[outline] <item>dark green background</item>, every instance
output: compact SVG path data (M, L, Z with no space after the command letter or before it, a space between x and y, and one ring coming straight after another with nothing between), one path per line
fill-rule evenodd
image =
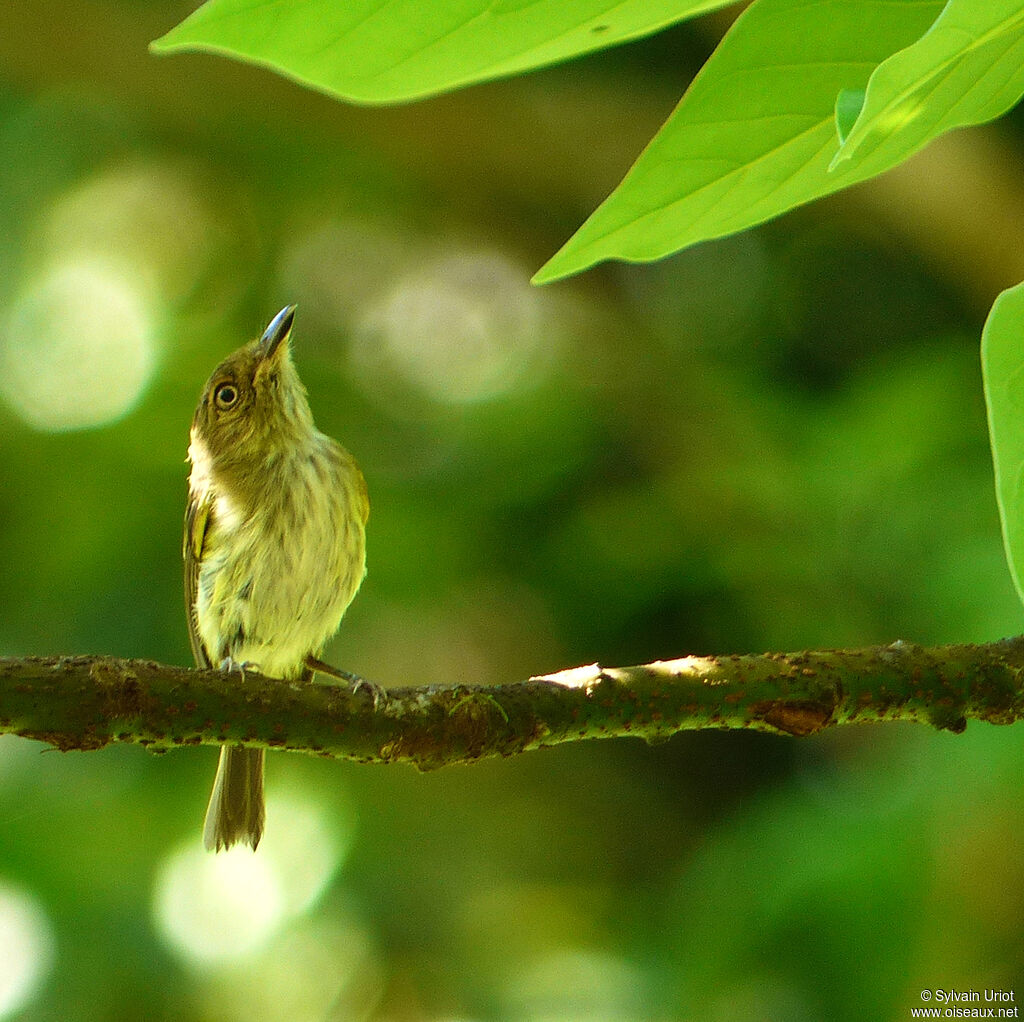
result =
M568 66L397 109L347 108L260 71L207 56L155 59L145 46L189 11L181 2L31 2L0 11L0 359L21 359L57 396L36 409L51 420L81 397L73 356L48 356L34 329L82 343L103 390L125 406L122 416L85 430L35 431L10 399L0 407L0 654L107 653L189 663L179 564L188 423L207 372L289 301L299 303L294 349L319 425L355 452L370 483L369 576L328 653L333 661L386 685L509 681L586 662L624 664L694 653L992 639L1019 631L1021 611L1002 558L977 357L981 323L995 293L1024 277L1020 117L945 140L893 174L751 232L648 267L613 265L539 291L527 279L617 181L705 58L726 22L716 17ZM635 741L596 743L431 774L271 755L267 850L228 864L198 891L200 826L217 753L205 748L156 758L132 746L64 756L18 738L0 740L0 942L38 969L24 996L7 993L0 951L0 1018L22 1003L22 1019L496 1020L907 1019L923 988L1024 989L1024 868L1020 733L974 724L959 738L905 725L848 731L800 741L743 734L686 734L651 749ZM221 890L254 870L271 886L320 878L312 904L286 911L257 886L235 913L267 912L253 946L232 956ZM122 302L153 362L142 389L120 372L105 323ZM178 877L214 951L175 944L167 899Z

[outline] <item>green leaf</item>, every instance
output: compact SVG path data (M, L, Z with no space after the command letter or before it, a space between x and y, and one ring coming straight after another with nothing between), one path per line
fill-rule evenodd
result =
M841 144L845 141L862 110L865 98L865 90L855 89L843 89L838 94L835 107L835 116L837 133Z
M1019 595L1024 602L1024 282L1002 293L995 302L984 327L982 338L982 368L995 473L996 491L1008 564Z
M1019 0L951 0L931 29L917 42L884 61L870 77L864 108L833 162L834 166L845 160L863 160L885 143L895 143L905 158L939 134L955 127L992 120L1017 103L1024 93L1024 8Z
M422 97L473 82L514 74L650 34L678 21L727 5L733 0L275 0L210 0L150 47L156 53L203 49L262 64L316 89L356 102L385 103Z
M864 89L875 66L911 43L926 31L944 6L939 0L756 0L733 25L664 126L611 195L534 278L536 282L549 281L579 271L607 258L650 261L698 242L745 229L792 208L888 169L902 157L884 145L855 166L844 166L830 174L828 167L837 147L835 99L842 91Z

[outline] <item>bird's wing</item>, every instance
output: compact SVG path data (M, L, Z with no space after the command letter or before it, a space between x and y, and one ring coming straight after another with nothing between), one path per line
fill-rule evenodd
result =
M212 664L199 635L196 614L196 606L200 567L208 527L211 523L212 503L208 491L203 496L190 494L185 516L183 549L185 602L190 641L196 664L199 668L210 668Z

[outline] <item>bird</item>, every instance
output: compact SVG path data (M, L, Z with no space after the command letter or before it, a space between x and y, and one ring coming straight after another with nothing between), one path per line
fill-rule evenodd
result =
M371 687L376 705L377 688L318 659L326 643L336 632L366 573L365 534L370 505L365 480L353 456L341 444L316 429L306 393L293 361L290 341L296 306L288 305L273 318L261 336L227 356L209 375L190 428L188 494L183 543L185 598L190 642L197 668L219 668L229 684L244 684L249 671L295 683L309 681L316 670ZM242 841L256 850L264 830L264 749L223 744L203 830L204 847L218 852Z

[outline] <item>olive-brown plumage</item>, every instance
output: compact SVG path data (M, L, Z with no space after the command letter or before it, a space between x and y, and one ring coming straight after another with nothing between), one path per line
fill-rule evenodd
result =
M353 458L340 444L315 429L304 388L292 363L289 338L295 306L289 306L276 316L260 339L242 347L222 362L209 378L193 419L189 450L191 468L184 540L185 589L191 645L198 667L222 667L236 684L243 684L246 670L282 679L309 679L308 658L317 658L334 632L365 575L365 526L369 507L364 479ZM263 750L224 745L204 827L204 844L216 851L243 840L256 849L264 827Z

